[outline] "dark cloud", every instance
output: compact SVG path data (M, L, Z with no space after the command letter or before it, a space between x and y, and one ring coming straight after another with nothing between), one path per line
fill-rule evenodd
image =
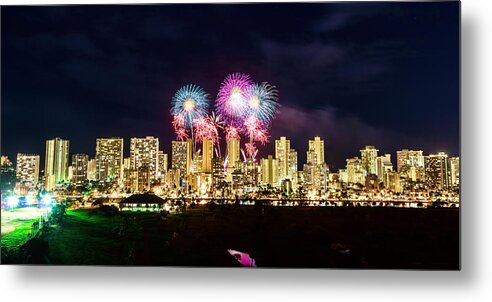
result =
M308 72L318 72L321 70L325 70L331 65L344 59L346 52L342 47L335 45L335 43L324 43L317 41L309 43L284 43L268 40L264 40L259 43L265 54L267 64L278 65L289 63L286 67L291 68L295 68L299 71Z
M18 49L23 49L36 50L37 55L48 55L51 53L58 53L62 52L69 53L73 56L81 55L94 56L101 55L100 51L88 37L82 34L77 33L58 35L54 35L50 33L40 33L34 36L20 37L13 41L14 45L12 46Z
M273 124L271 141L273 141L281 136L285 136L291 140L291 147L297 150L300 164L305 162L309 139L319 136L325 141L325 156L328 163L338 168L343 167L347 158L360 155L359 151L367 145L374 145L379 149L381 154L390 153L394 159L397 151L405 148L419 150L423 150L427 153L434 153L440 151L449 151L445 137L435 137L430 133L423 131L419 133L403 133L392 129L374 126L367 123L358 116L343 114L335 108L327 108L311 110L299 107L283 106ZM266 147L265 154L274 154L274 150Z
M335 108L330 108L311 110L283 106L276 120L272 129L272 140L276 139L282 135L290 138L292 147L296 148L301 163L305 162L308 140L318 136L325 140L325 154L327 162L338 167L344 166L345 160L347 158L360 155L359 151L366 145L376 145L383 152L389 152L393 153L398 146L407 146L412 139L408 136L390 129L376 127L368 124L359 118L352 115L346 116L340 116ZM420 148L416 144L415 147Z
M381 3L373 3L369 4L365 3L359 3L353 4L347 3L347 5L341 6L333 6L324 8L325 13L323 16L315 20L311 26L311 29L315 32L329 32L343 29L354 24L355 23L360 22L367 18L384 14L389 12L389 7ZM395 12L390 10L391 14Z

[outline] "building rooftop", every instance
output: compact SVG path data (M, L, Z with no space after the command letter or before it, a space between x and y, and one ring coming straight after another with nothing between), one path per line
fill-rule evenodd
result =
M151 204L164 204L165 200L153 194L149 193L144 193L146 194L135 194L119 202L122 203L129 203L136 204L134 203Z

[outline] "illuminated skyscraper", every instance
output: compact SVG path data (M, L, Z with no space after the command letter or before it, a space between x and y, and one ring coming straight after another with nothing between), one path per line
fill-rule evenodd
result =
M130 169L131 167L131 158L129 157L124 157L123 160L123 169Z
M298 184L297 180L298 164L297 152L293 149L290 149L288 163L289 166L288 171L288 176L291 181L292 187L295 190L297 190Z
M427 182L432 188L440 190L448 190L450 187L450 168L449 159L447 154L443 152L439 152L438 154L432 154L425 157L425 174Z
M88 174L87 176L88 168L89 156L86 154L73 154L72 157L72 183L79 184L81 184L88 179Z
M137 178L138 176L137 183L137 191L140 193L144 193L149 191L150 190L151 178L151 169L146 165L142 165L136 169L137 171Z
M91 159L88 161L87 168L87 179L90 181L96 180L96 161L95 159Z
M48 191L52 191L58 183L62 182L67 180L68 176L69 147L69 141L57 137L51 140L46 141L45 168L45 189Z
M168 169L168 154L164 153L161 149L158 154L158 170L157 175L158 173L158 177L162 178L166 176L165 175Z
M39 155L18 153L17 155L16 178L18 186L22 186L27 188L28 190L34 188L38 184L39 178L39 171L40 159Z
M2 197L13 192L14 192L16 181L16 171L12 163L7 156L1 156L0 169L0 179L1 183L0 192Z
M225 178L224 163L224 159L220 157L214 157L212 160L212 182L214 190L214 193L218 192L220 189L222 193L225 186Z
M423 151L419 150L419 151L404 149L397 152L397 171L400 173L401 177L407 178L413 181L424 180L424 160Z
M130 164L132 169L138 170L142 167L148 167L148 171L149 175L151 181L157 178L158 163L159 143L158 139L151 136L148 136L144 138L131 138L130 145Z
M236 163L240 161L240 140L238 139L228 139L227 142L227 169L228 175L232 180L231 173L235 170L236 166Z
M373 146L366 146L365 149L359 151L361 152L361 157L362 165L366 175L371 174L377 174L377 165L376 160L378 153L379 150L377 149Z
M129 167L130 168L125 167L123 170L123 186L124 190L128 193L134 193L138 192L138 171Z
M212 173L212 161L214 157L214 144L212 140L210 139L204 138L202 144L202 172L205 173Z
M246 192L251 191L255 191L257 188L259 181L259 172L260 168L257 162L254 161L250 159L242 163L243 164L243 172L244 170L243 179L243 185L246 187L244 188Z
M460 158L458 157L452 157L449 159L450 163L450 169L451 185L454 187L458 187L460 183Z
M376 162L377 172L376 174L379 180L382 181L384 177L384 174L388 171L393 171L393 166L391 162L391 156L390 154L386 154L383 156L379 156L376 158Z
M118 180L118 182L123 182L123 139L115 137L116 138L100 138L96 139L96 179L99 181Z
M72 181L73 175L73 169L72 165L69 165L68 168L68 174L67 179L68 181Z
M280 137L280 139L275 141L275 157L277 161L278 169L277 177L279 182L289 177L289 162L290 144L290 140L287 140L286 137Z
M308 152L311 151L311 153L308 153L309 158L308 156L307 163L311 162L317 164L321 164L325 163L325 161L324 140L321 140L319 136L317 136L313 140L309 140L308 147Z
M383 182L386 189L393 192L398 193L402 192L402 188L400 176L400 173L399 173L395 171L389 171L384 174Z
M191 169L192 163L192 141L189 139L185 141L172 141L172 169L179 170L179 176L183 177L189 174Z
M321 137L315 137L314 140L308 140L307 163L303 167L304 185L307 189L316 191L325 190L329 172L324 160L324 141L319 138Z
M267 185L271 187L277 187L278 185L277 173L279 170L277 167L278 159L273 158L273 157L274 156L270 155L265 159L261 159L262 185L267 186Z
M203 159L202 155L198 152L197 152L193 155L191 169L190 168L190 173L194 174L201 173L203 168Z
M347 183L348 181L348 173L347 169L339 169L338 175L339 175L338 177L339 181L343 183Z
M355 183L364 184L365 182L365 171L362 162L358 157L353 157L355 158L348 159L346 160L347 178L349 183Z

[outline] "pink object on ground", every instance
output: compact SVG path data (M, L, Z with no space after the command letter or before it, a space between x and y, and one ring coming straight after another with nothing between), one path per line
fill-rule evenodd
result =
M249 254L241 252L234 250L228 249L227 251L242 265L246 267L256 267L255 260L249 256Z

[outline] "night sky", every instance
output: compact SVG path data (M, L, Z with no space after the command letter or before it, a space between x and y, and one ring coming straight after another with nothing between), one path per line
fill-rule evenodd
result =
M325 141L325 157L330 167L343 168L346 158L360 155L359 150L366 144L376 145L382 153L391 153L395 165L396 150L404 148L423 150L425 154L443 151L455 156L459 154L459 2L438 2L434 3L372 3L192 5L47 6L43 7L1 7L1 14L1 152L15 160L15 153L38 153L44 158L45 140L57 136L70 140L70 153L86 153L94 157L96 137L119 136L125 138L125 153L129 154L129 138L151 135L159 138L163 150L168 154L174 137L169 111L171 96L183 85L193 83L202 86L214 100L221 82L231 72L246 72L257 82L267 81L279 88L281 109L272 126L270 143L260 148L260 155L274 154L274 140L283 135L291 139L291 147L298 151L300 170L306 158L307 140L319 134Z

